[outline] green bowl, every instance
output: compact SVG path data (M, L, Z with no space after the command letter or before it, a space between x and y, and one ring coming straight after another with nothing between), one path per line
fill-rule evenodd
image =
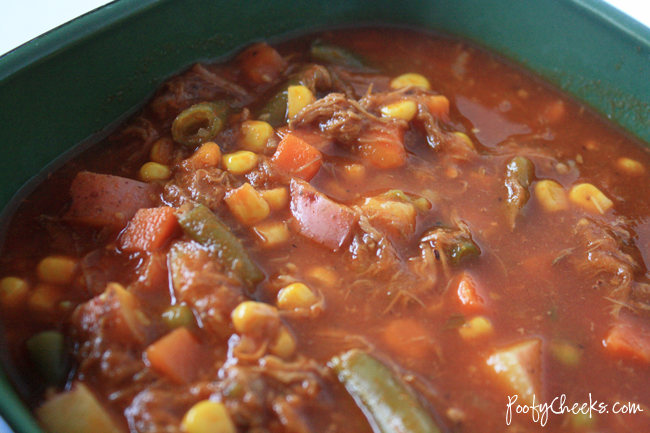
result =
M165 78L197 61L217 58L251 41L296 34L317 28L368 23L397 24L449 33L473 41L525 66L607 117L633 135L650 143L650 30L599 0L393 0L376 0L371 4L362 0L276 0L272 2L260 0L236 1L210 0L118 0L45 34L0 58L0 208L9 214L19 199L6 206L22 185L32 178L41 178L57 165L53 160L81 141L89 143L137 108ZM10 365L5 365L0 374L0 414L17 433L33 433L41 431L6 376L12 376Z

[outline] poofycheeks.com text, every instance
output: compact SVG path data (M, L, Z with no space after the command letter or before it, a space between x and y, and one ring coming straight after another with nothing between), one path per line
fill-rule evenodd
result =
M593 399L591 393L589 393L589 402L567 404L566 399L566 395L562 395L553 399L550 403L536 403L536 397L534 394L532 404L516 404L518 395L508 396L508 400L506 414L506 424L510 425L513 414L529 414L535 423L539 422L541 426L545 426L548 420L549 413L560 415L570 413L587 415L591 416L596 413L603 414L603 413L632 414L644 411L639 404L629 402L623 403L617 402L611 405L611 407L607 404Z

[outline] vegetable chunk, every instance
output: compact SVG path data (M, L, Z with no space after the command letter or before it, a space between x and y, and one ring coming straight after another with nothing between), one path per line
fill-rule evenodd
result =
M639 361L645 364L650 364L650 329L641 323L633 322L630 320L622 319L612 326L605 337L603 343L608 352L618 357Z
M533 405L533 396L537 396L537 401L539 401L541 389L541 352L542 344L540 339L532 339L517 343L511 346L498 350L488 358L487 363L506 386L513 392L515 392L520 399L527 404Z
M318 172L322 164L322 156L321 152L303 140L292 134L287 134L279 144L275 153L272 158L273 164L279 171L292 176L295 176L306 181L311 180Z
M173 208L166 206L148 209L140 209L129 223L127 227L120 237L120 245L121 249L127 252L146 251L155 251L163 246L179 227Z
M197 377L198 373L198 369L205 354L200 343L192 333L184 327L179 327L152 344L146 350L146 355L147 359L153 368L173 381L177 383L189 383Z
M356 220L356 215L351 209L344 205L335 202L316 190L307 183L293 180L291 184L291 211L297 223L299 231L305 236L335 251L339 250L349 237Z
M72 197L72 205L65 217L65 219L94 226L108 226L123 227L136 213L139 209L154 207L157 203L157 190L153 185L117 176L99 174L88 172L80 172L75 178L71 186L70 193Z

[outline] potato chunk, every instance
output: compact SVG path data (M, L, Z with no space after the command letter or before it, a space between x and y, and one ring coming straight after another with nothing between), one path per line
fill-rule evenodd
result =
M541 348L542 344L540 339L535 338L523 341L496 351L488 358L487 363L493 369L497 376L511 391L517 395L522 402L531 405L533 402L533 398L536 394L538 402L540 398L541 386Z

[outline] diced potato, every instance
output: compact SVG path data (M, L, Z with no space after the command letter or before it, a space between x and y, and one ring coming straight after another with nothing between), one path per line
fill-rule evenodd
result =
M21 278L10 276L11 277L6 277L0 280L0 305L7 310L15 309L24 303L28 296L30 287L28 282Z
M262 153L266 150L268 141L271 137L274 131L273 127L267 122L252 120L248 120L243 122L240 129L241 136L240 145L243 149L253 152Z
M239 151L229 154L223 155L222 162L225 169L231 173L237 175L246 174L258 165L258 155L250 151L245 150L243 151Z
M269 222L263 222L253 227L253 231L258 235L260 243L263 246L269 248L275 247L288 241L290 237L290 232L286 225L283 221L273 221Z
M196 404L187 412L182 421L182 427L184 432L191 433L236 433L236 428L226 408L223 403L208 400L204 400Z
M390 82L390 88L397 89L408 86L414 86L423 88L428 90L431 88L428 80L423 76L419 74L413 73L406 73L395 78Z
M487 336L493 333L493 327L490 321L486 318L482 316L478 316L468 321L462 326L458 330L461 337L465 340L470 340L479 338Z
M640 176L645 174L645 169L644 165L640 162L626 157L620 157L616 162L616 167L625 173L631 176Z
M265 219L269 214L271 209L268 203L249 183L245 184L229 193L224 199L228 207L234 216L243 224L247 226L253 225Z
M326 287L335 287L339 280L339 276L337 272L333 269L329 267L321 266L316 266L308 269L305 274L306 278L318 283Z
M496 351L488 358L487 363L494 371L496 375L510 391L517 394L521 400L519 402L533 405L533 396L535 395L537 401L540 401L541 384L541 353L542 343L540 339L534 339L526 340Z
M237 306L232 312L231 317L234 327L237 333L258 337L275 338L280 327L280 318L279 313L276 307L261 302L249 301L244 301Z
M315 102L316 99L312 92L306 87L301 85L296 86L288 86L288 109L287 111L289 120L297 114L304 108L309 105Z
M201 168L218 167L221 157L221 149L216 143L212 142L206 142L188 159L191 164L194 168Z
M271 353L282 358L288 358L292 356L295 352L296 348L296 343L295 339L291 333L285 328L287 327L282 326L279 331L276 339L270 344L269 349L270 353Z
M70 390L56 395L48 400L36 410L36 415L39 421L49 433L114 433L122 431L113 421L112 417L86 386L80 382L76 382Z
M603 214L613 207L613 202L594 185L587 183L575 185L570 191L569 196L570 201L576 205L589 212L596 214Z
M172 174L170 168L166 165L154 162L146 162L141 168L139 172L141 179L146 182L164 181L170 178Z
M270 207L271 211L278 211L286 208L289 202L289 192L287 188L283 187L280 187L268 190L263 190L259 192L262 197L266 200Z
M380 109L382 116L387 117L398 118L403 119L407 121L411 121L414 117L417 111L417 106L415 102L411 100L403 100L385 106Z
M77 262L74 258L63 256L48 256L40 261L37 267L37 274L40 280L46 283L55 284L69 284L73 282L75 275L77 266Z
M313 291L305 284L300 282L296 282L289 285L280 290L277 296L277 304L280 309L286 310L309 309L319 301Z
M119 283L109 283L104 291L100 296L98 300L107 305L112 305L117 314L113 329L114 337L116 340L131 341L135 340L141 342L145 342L145 329L150 323L144 313L139 309L138 300L132 293L128 291Z
M556 212L568 209L568 202L566 193L563 186L557 182L552 180L541 180L535 184L534 189L535 196L544 210L550 213Z

